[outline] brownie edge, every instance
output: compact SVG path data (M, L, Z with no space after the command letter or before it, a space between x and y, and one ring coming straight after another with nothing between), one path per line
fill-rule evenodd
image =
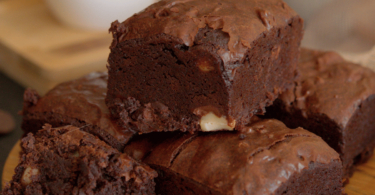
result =
M147 166L134 160L127 155L119 152L96 137L77 128L72 126L53 128L47 124L35 136L31 133L24 137L21 142L22 152L19 165L15 168L15 174L12 179L2 192L2 195L37 194L49 194L54 195L71 194L75 195L82 194L100 195L113 194L145 195L154 194L154 178L157 177L157 173Z

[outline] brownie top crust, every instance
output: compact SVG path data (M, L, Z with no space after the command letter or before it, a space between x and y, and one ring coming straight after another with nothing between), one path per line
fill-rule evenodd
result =
M117 43L133 39L137 39L149 37L153 35L162 34L170 35L178 38L181 43L187 46L193 46L198 30L207 27L217 30L218 29L227 34L229 40L225 43L221 43L219 53L224 62L234 62L242 59L247 50L252 47L252 42L260 36L264 32L276 27L282 27L288 25L288 21L292 18L299 15L281 0L198 0L162 0L150 6L143 11L133 16L122 23L115 21L109 30L113 33L114 39L112 46L113 48Z
M329 164L332 162L340 162L339 155L332 149L319 137L301 128L293 129L289 129L281 122L273 119L263 120L253 116L253 123L240 131L232 132L226 132L204 133L196 135L178 134L168 134L167 138L163 141L157 136L151 135L146 135L144 139L137 139L133 141L125 148L125 152L138 159L142 160L147 164L166 168L212 189L219 194L273 194L294 175L302 172L303 170L311 168L311 163Z
M335 121L341 128L345 127L356 110L363 100L367 99L370 95L375 94L375 73L371 70L365 67L345 61L340 55L334 52L324 52L305 49L301 49L300 60L298 67L301 73L300 77L295 84L295 88L291 89L284 93L279 97L285 104L300 110L306 118L310 112L317 114L324 114Z
M110 118L110 114L104 100L106 96L108 75L106 72L94 72L82 78L60 84L51 90L43 97L38 97L38 95L26 92L24 97L25 101L23 110L24 114L29 113L50 113L59 114L67 117L84 121L88 124L96 125L97 126L110 134L121 143L126 143L132 136L135 133L119 126L115 121Z

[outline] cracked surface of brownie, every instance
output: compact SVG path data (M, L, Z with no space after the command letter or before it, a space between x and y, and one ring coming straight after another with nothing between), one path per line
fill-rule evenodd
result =
M301 128L293 129L287 128L282 122L271 119L263 120L253 116L252 123L240 131L232 132L223 132L188 134L178 132L156 133L141 135L132 140L125 148L125 153L149 165L158 171L159 176L157 180L156 192L160 194L227 194L239 195L246 194L334 194L342 195L342 165L338 153L331 148L318 136Z
M203 131L232 130L248 124L252 115L264 113L264 108L272 103L282 91L290 87L295 78L303 23L302 19L281 0L238 0L234 1L214 0L162 0L121 23L115 21L110 29L114 37L108 62L109 77L106 103L114 117L131 129L143 133L166 131Z
M112 146L121 151L130 138L133 136L134 132L125 127L120 125L117 121L112 119L104 100L106 95L108 74L104 72L96 72L87 75L79 79L70 81L60 84L51 90L41 98L34 90L26 89L24 96L24 106L22 112L23 117L22 128L25 133L38 131L46 123L50 124L55 127L67 125L73 125L78 127L82 127L81 129L97 136Z
M271 107L267 108L266 118L276 118L282 121L290 128L302 127L320 136L333 148L340 154L343 164L346 178L350 177L354 170L354 165L365 162L372 156L375 145L375 73L371 70L362 66L345 61L340 55L334 52L323 52L306 49L302 49L301 53L300 62L298 66L301 76L295 83L295 87L288 90L279 97Z

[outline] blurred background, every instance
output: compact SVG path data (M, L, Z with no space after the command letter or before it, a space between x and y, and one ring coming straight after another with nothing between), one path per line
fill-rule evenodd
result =
M369 67L375 70L375 53L374 49L375 41L375 0L316 0L312 1L302 0L285 0L288 4L298 12L305 20L305 34L302 42L302 46L322 50L333 50L338 52L346 59Z
M22 108L22 100L25 87L31 87L35 89L42 95L58 83L77 78L90 72L104 70L109 52L109 47L111 40L111 35L107 32L111 22L117 19L121 21L146 7L156 0L19 0L0 0L0 150L0 176L8 153L22 134L20 129L21 117L17 114ZM305 19L305 35L301 46L324 50L335 50L341 54L347 59L375 69L375 53L373 49L375 42L375 0L284 0Z

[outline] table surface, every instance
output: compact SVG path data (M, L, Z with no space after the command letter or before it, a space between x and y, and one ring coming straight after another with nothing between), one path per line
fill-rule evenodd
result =
M8 112L14 117L16 122L16 126L15 130L11 133L6 135L0 135L0 175L2 175L4 165L7 157L11 150L15 144L20 138L22 134L21 127L20 129L21 121L21 116L18 115L18 113L22 108L23 96L24 88L10 79L6 76L0 71L0 109ZM0 179L2 184L1 177ZM0 187L1 190L1 184Z

